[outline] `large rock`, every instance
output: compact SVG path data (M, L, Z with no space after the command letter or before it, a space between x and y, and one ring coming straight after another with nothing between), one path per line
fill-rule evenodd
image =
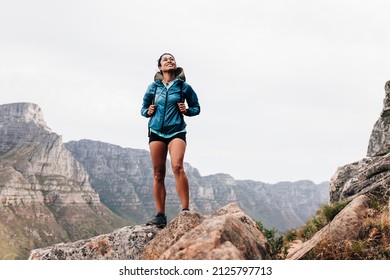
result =
M336 247L344 243L349 240L356 240L363 226L361 222L367 215L368 211L367 210L368 196L361 195L352 201L339 213L335 217L331 222L319 231L309 240L296 246L288 252L286 259L289 260L295 260L304 258L306 254L312 250L316 245L322 242L326 242Z
M159 259L161 255L171 247L177 242L186 234L201 224L206 218L200 214L196 212L185 211L181 213L159 233L158 236L148 243L140 257L141 259L145 259L152 260Z
M173 259L178 260L182 259L189 260L251 260L270 259L271 257L269 244L253 220L238 208L236 204L230 204L204 220L201 224L187 233L172 246L160 256L160 259L169 260Z
M159 229L152 226L130 226L118 229L111 233L101 235L85 240L81 240L71 243L60 243L49 247L36 249L32 250L29 257L30 260L123 260L128 259L137 260L143 251L146 244L150 240L158 233Z
M128 227L117 230L112 233L98 236L90 239L64 244L58 244L47 248L32 250L29 259L76 259L80 260L89 259L133 259L154 260L158 259L171 260L234 260L257 259L271 259L270 246L254 221L238 208L237 204L230 204L209 216L203 216L198 213L190 211L182 212L162 230L149 226L140 226Z

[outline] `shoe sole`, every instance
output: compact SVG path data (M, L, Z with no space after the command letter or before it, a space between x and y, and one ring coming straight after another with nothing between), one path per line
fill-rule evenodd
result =
M163 228L167 225L165 224L160 224L146 223L147 226L155 226L162 229Z

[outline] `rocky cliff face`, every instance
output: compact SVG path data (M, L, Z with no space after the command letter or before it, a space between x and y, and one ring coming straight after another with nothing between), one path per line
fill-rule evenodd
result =
M390 149L390 80L385 84L385 94L384 107L378 120L375 124L369 141L367 157L355 162L339 167L330 182L330 202L335 203L343 201L349 203L341 212L337 214L331 222L319 231L310 239L294 247L289 253L287 259L322 258L336 258L343 259L348 258L365 259L372 256L382 259L390 259L390 254L388 243L390 236ZM380 247L381 243L386 245Z
M260 220L269 228L275 227L280 232L301 226L323 204L327 203L329 199L329 182L317 185L309 181L283 182L273 185L252 181L236 180L228 174L218 174L202 177L197 169L186 163L185 168L190 184L191 209L203 214L208 214L232 202L237 202L240 208L256 220ZM115 212L133 219L140 224L155 214L155 208L152 190L152 181L153 177L149 151L124 148L110 144L87 140L80 141L73 141L65 144L74 157L84 165L90 176L90 181L94 189L98 192L103 203ZM167 196L167 212L168 218L175 217L181 208L176 192L173 174L169 167L166 178Z
M385 93L384 106L379 118L374 125L369 141L367 153L367 157L359 161L338 168L331 180L331 191L330 196L331 202L347 199L351 200L360 195L365 194L370 194L378 195L384 198L388 198L390 194L389 192L390 182L389 180L390 176L390 80L385 85Z
M76 161L62 143L61 137L50 131L45 122L41 110L37 105L28 103L19 103L0 106L0 138L1 174L2 190L0 200L3 205L37 202L42 203L83 203L87 202L96 203L100 202L98 194L94 191L89 183L88 175L82 165Z
M367 152L367 156L370 157L378 156L386 154L390 152L390 80L385 85L385 96L383 104L383 109L378 119L373 128L369 142Z
M124 225L124 221L113 214L105 206L100 203L99 195L93 190L89 182L89 177L83 166L73 158L71 154L62 143L61 137L51 131L45 123L41 110L37 105L29 103L14 103L0 106L0 231L1 235L0 246L0 258L25 258L29 251L28 247L32 246L48 244L62 240L74 240L113 230L117 225ZM24 243L28 240L28 246Z

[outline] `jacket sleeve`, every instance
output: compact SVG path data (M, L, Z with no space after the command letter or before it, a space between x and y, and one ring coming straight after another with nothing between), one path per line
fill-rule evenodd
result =
M195 116L199 114L200 112L200 106L196 92L195 92L189 84L185 83L185 86L183 86L184 96L187 102L188 106L186 116Z
M155 97L154 95L156 87L157 86L153 83L154 84L149 85L143 98L143 101L141 111L141 115L147 118L151 117L147 114L147 112Z

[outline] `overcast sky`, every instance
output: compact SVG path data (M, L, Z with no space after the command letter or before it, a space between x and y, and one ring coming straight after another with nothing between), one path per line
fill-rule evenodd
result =
M172 0L160 1L102 0L80 1L0 0L0 104L19 102L33 102L40 106L49 127L66 141L85 139L96 140L131 148L147 149L147 120L140 115L142 98L157 69L157 58L164 52L171 52L176 58L178 65L184 68L187 79L197 93L201 106L201 114L188 120L188 146L185 161L197 168L202 175L228 173L236 179L249 179L270 183L307 179L318 183L329 180L339 166L359 160L365 157L371 130L382 109L385 82L390 79L390 31L389 2L376 0L361 1L357 0L296 1L286 0L196 1Z

